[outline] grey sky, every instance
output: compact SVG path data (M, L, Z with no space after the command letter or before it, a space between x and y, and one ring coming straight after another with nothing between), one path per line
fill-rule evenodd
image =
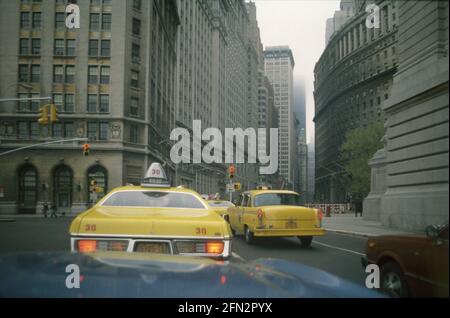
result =
M289 45L293 52L296 65L294 71L294 81L302 77L305 83L307 112L306 116L308 140L311 140L311 136L314 132L314 128L312 120L314 115L314 99L313 95L314 87L314 66L323 51L325 47L325 33L326 19L332 17L335 11L339 9L340 0L254 0L257 7L257 16L260 29L262 42L264 46L280 45Z

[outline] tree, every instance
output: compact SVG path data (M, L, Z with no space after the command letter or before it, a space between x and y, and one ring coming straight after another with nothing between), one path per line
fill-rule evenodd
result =
M368 162L374 155L377 151L383 147L383 144L381 140L384 134L384 125L381 123L376 123L364 128L357 128L347 132L344 143L340 149L340 158L347 173L348 173L343 181L355 202L361 201L367 196L370 191L371 171Z

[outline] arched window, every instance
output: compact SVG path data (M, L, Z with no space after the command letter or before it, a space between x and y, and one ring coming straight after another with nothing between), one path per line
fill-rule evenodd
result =
M36 168L30 165L22 167L19 171L19 213L28 214L32 214L36 213L37 196L38 186L38 180Z
M107 173L106 169L101 166L95 166L90 168L88 172L88 201L89 205L95 204L102 198L106 195L107 191Z
M56 168L54 172L54 202L58 210L62 212L69 212L72 204L72 196L73 174L71 169L64 165Z

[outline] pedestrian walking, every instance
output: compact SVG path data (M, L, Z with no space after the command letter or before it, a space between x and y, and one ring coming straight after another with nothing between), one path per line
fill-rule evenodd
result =
M48 203L44 203L42 210L44 217L47 218L48 216L49 208Z
M52 204L51 209L51 218L57 218L57 208L55 204Z

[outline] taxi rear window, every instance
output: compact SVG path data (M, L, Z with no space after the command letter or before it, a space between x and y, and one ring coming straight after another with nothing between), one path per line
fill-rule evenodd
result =
M299 195L294 194L274 193L269 193L267 194L261 194L256 196L254 200L254 203L255 207L266 206L287 205L292 206L296 206L300 205L300 199Z
M153 191L124 191L122 192L116 192L106 199L102 206L135 207L151 207L174 208L206 209L199 199L192 195L184 193Z

